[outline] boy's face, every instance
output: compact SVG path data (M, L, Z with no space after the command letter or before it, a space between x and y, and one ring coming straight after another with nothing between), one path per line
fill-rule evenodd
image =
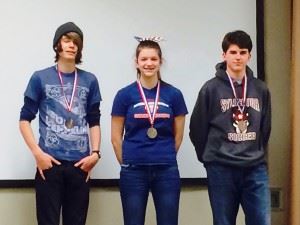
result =
M246 67L251 57L251 55L247 48L240 49L237 45L233 44L231 45L230 45L227 51L223 53L223 60L226 61L227 65L227 70L230 74L235 75L244 75L246 71Z
M59 53L59 57L63 59L68 60L75 61L76 55L77 55L78 47L71 38L68 38L68 37L64 35L61 39L60 41L61 45L61 49L62 49Z

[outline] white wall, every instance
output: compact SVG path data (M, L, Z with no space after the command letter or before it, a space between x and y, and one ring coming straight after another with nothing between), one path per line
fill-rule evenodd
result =
M75 0L71 2L66 0L39 1L31 0L2 0L0 4L1 11L0 18L1 33L0 38L1 47L0 56L0 84L1 107L0 146L0 163L6 170L0 170L0 179L32 179L35 170L33 158L24 143L19 133L17 124L23 99L23 92L32 73L36 70L53 65L54 53L52 47L52 41L56 27L68 21L73 21L81 27L84 33L84 47L82 68L95 73L98 77L103 98L101 123L103 134L101 150L103 158L91 176L95 178L118 178L119 169L110 142L110 113L113 98L117 90L135 80L135 73L133 57L137 43L133 36L161 35L167 40L161 44L165 60L162 72L163 79L182 89L190 114L193 108L199 89L206 80L214 76L214 65L221 60L221 42L225 33L237 29L244 29L251 35L254 42L251 67L256 71L256 16L255 8L256 2L251 0L228 0L224 1L214 0L207 1L191 0L176 0L154 0L150 1L136 0L119 1L115 0ZM181 175L189 178L206 176L204 169L198 161L188 135L189 114L184 138L178 158ZM36 119L32 124L37 135ZM15 165L18 158L18 166Z

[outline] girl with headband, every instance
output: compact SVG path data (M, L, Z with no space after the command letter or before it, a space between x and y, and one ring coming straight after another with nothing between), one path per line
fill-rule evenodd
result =
M135 61L137 73L137 80L118 91L115 97L112 108L111 137L112 142L117 159L121 166L120 179L120 190L123 209L124 225L143 225L145 220L145 214L149 192L151 191L153 198L156 211L157 225L178 225L178 214L180 191L180 178L177 163L176 156L182 141L185 121L185 115L188 113L183 96L180 90L165 82L161 79L160 68L162 64L162 52L158 42L163 39L159 37L142 38L135 37L139 42L136 50Z

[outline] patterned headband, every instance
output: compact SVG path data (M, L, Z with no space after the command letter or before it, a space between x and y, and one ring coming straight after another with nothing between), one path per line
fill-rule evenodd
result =
M157 43L166 40L164 39L163 38L158 36L142 37L134 36L135 39L139 42L146 41L150 41L157 42Z

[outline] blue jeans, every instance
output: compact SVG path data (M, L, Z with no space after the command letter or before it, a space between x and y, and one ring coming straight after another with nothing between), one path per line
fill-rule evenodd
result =
M156 215L157 225L178 225L178 215L180 192L180 178L177 165L173 166L167 165L122 165L120 176L120 191L123 209L124 225L144 225L146 208L149 192L151 190L156 211Z
M270 225L270 196L268 176L266 165L263 164L249 168L244 168L227 166L216 164L208 164L206 166L208 181L208 188L210 203L212 208L214 225L235 225L237 213L238 213L239 205L241 205L245 215L245 221L246 225Z

